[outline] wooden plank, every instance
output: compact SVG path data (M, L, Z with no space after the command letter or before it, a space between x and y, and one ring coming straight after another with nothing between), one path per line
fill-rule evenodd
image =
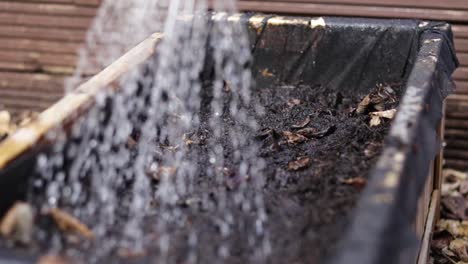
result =
M101 1L102 0L15 0L19 2L34 3L41 3L45 2L50 3L67 4L71 4L80 6L81 5L88 6L92 6L96 7L100 5Z
M445 167L450 168L456 169L459 170L468 170L468 160L464 159L448 159L446 160L445 161Z
M463 38L468 39L468 27L467 25L457 24L456 25L452 25L452 29L454 34L457 38Z
M51 15L53 16L57 15L80 16L95 17L97 9L94 7L78 6L72 5L68 5L49 3L32 3L12 1L0 1L0 12L16 13L25 14Z
M468 39L464 38L455 38L454 43L455 43L455 47L457 52L468 52Z
M2 104L6 106L12 106L27 107L36 106L34 107L45 109L51 106L54 102L53 102L46 100L28 99L8 98L1 98L0 100L0 104Z
M0 61L0 72L1 70L10 71L24 71L31 72L38 71L37 65L30 64L26 63L10 62L6 62Z
M24 73L4 72L0 72L0 89L4 89L11 88L9 89L29 90L38 89L45 90L63 90L65 77L47 74Z
M450 128L446 128L445 135L446 140L449 139L468 139L468 134L466 130L464 129L458 129Z
M446 142L448 148L453 149L457 149L464 150L468 151L468 140L452 139L447 139Z
M434 162L431 162L429 172L424 187L418 200L418 206L417 213L415 221L415 229L417 236L421 239L423 238L424 228L430 202L434 184Z
M446 120L446 125L448 128L463 129L468 129L468 120L458 119L450 119Z
M425 225L423 238L422 238L417 264L425 264L429 263L428 260L430 247L430 243L432 239L432 235L434 227L437 221L440 204L440 193L437 189L432 194L429 206L427 218Z
M452 77L456 80L468 81L468 67L459 67L455 72Z
M456 81L456 88L455 93L458 94L467 94L468 92L468 81Z
M277 0L271 0L271 2L296 3L303 3L334 4L359 5L384 6L409 7L428 8L455 9L468 10L468 6L466 0L445 0L447 1L429 0L422 1L414 0L387 0L383 1L367 0L295 0L291 1Z
M464 150L447 149L446 148L445 153L446 158L451 159L451 158L456 159L463 159L468 160L468 151Z
M440 145L439 146L440 149L435 159L434 166L434 181L433 190L441 190L441 189L443 178L442 172L444 156L444 150L443 143L445 138L446 116L446 101L444 101L443 104L443 113L442 118L439 124L437 134L437 139Z
M52 41L73 42L77 44L81 44L85 40L87 28L77 29L71 29L49 28L33 26L4 25L0 25L0 36L4 37L23 38L34 40L47 40Z
M78 51L81 45L77 43L71 42L57 41L41 40L25 39L27 38L16 39L0 37L0 50L8 51L15 50L19 51L42 52L46 53L67 54L77 54Z
M240 10L266 12L273 12L293 14L306 14L333 15L352 16L373 17L396 18L418 18L434 20L460 21L464 22L468 22L468 11L464 10L446 10L422 8L385 7L357 5L329 4L301 3L292 3L265 1L244 1L238 1L238 6Z
M457 55L458 58L460 63L460 66L468 66L468 53L465 53L459 52Z
M10 13L0 12L0 24L7 25L17 25L40 26L56 28L66 28L87 29L91 24L93 18L62 16L34 15L30 14L16 14Z
M15 51L10 51L0 50L0 61L9 62L22 62L34 64L38 64L38 68L43 68L43 66L66 66L75 67L77 60L77 56L73 54L58 54L39 52Z
M56 92L50 91L46 93L43 91L30 91L26 92L19 90L12 90L0 89L0 102L6 98L10 98L13 100L31 100L31 102L41 101L46 102L54 103L59 100L63 96L63 92L55 91Z

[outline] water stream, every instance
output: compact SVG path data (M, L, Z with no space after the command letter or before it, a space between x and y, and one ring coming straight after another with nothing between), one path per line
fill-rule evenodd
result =
M37 193L46 201L41 207L57 207L68 212L90 227L96 236L96 240L74 245L71 238L59 233L52 233L48 251L64 253L84 263L103 263L114 255L145 255L159 263L216 263L241 255L253 263L262 263L270 253L270 243L266 229L267 219L261 189L264 183L261 172L265 165L258 155L258 146L249 141L248 136L258 129L255 117L261 110L246 107L251 103L252 76L249 68L251 57L247 34L239 24L228 21L228 17L236 11L234 0L213 2L216 13L208 13L208 2L203 0L106 0L103 4L89 33L75 75L67 83L66 88L69 92L85 79L88 72L108 65L138 43L155 32L164 32L164 38L157 49L157 54L142 66L129 72L117 84L118 92L111 89L101 92L96 99L96 105L89 114L74 126L69 137L57 130L48 135L58 141L51 153L43 154L38 158L38 169L42 177L35 180L32 198L36 203ZM51 235L44 231L43 239Z

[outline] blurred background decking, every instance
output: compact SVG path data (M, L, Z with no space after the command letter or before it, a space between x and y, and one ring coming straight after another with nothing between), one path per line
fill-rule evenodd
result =
M101 0L14 0L10 1L0 0L0 109L5 108L13 113L25 110L42 111L63 96L63 79L72 73L77 60L77 51L85 39L86 31L96 13ZM455 44L460 62L460 67L454 75L458 89L448 100L447 106L445 164L452 168L468 170L468 0L447 0L443 1L431 0L384 0L380 1L368 0L301 0L289 1L272 0L268 1L239 1L240 10L303 15L324 15L399 18L415 18L447 21L453 24L453 30L455 34Z

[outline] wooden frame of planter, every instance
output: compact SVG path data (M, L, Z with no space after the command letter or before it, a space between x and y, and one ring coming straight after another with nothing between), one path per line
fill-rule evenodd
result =
M433 23L421 21L338 18L305 18L258 15L232 15L228 20L246 22L249 28L250 36L255 38L262 37L266 28L274 28L269 40L281 43L287 38L293 44L303 40L307 47L315 47L321 40L320 35L327 34L331 28L336 29L348 39L352 39L350 29L359 29L362 34L379 34L373 38L374 46L371 52L379 51L383 61L397 60L396 64L404 70L395 74L388 65L363 65L380 70L387 70L386 75L407 76L406 90L390 132L387 136L386 146L371 174L371 180L364 191L356 209L354 219L341 243L341 247L329 263L364 263L408 263L414 261L421 244L414 231L414 225L421 235L425 223L425 230L419 260L421 264L427 254L427 242L436 214L439 198L438 192L441 161L440 150L443 101L453 86L450 76L458 64L454 54L451 27L444 23ZM54 128L70 126L93 105L94 97L100 90L107 89L124 74L154 55L157 45L162 38L162 34L154 34L114 63L45 111L33 122L17 131L0 144L0 186L3 198L0 202L0 212L4 212L14 201L25 196L25 183L34 170L36 154L52 142L45 135ZM329 64L315 68L303 76L319 76L317 81L326 82ZM383 77L368 75L356 81L356 86L374 84ZM268 66L275 67L286 62L272 60L269 55L258 66L263 67ZM407 44L403 51L389 48L385 42L399 43L404 40ZM295 45L289 52L302 53L304 46ZM371 53L360 53L369 49L362 49L356 55L358 59ZM348 74L355 75L353 67L348 67ZM313 40L308 39L305 33L312 34ZM330 84L338 87L341 82L337 81ZM345 62L348 58L337 57ZM418 203L420 210L416 214ZM297 29L292 33L291 28Z

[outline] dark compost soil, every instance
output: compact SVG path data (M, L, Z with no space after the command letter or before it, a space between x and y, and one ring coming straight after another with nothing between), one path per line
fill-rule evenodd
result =
M258 118L259 131L245 133L252 143L260 146L260 157L267 163L263 173L265 181L263 193L268 220L266 229L272 253L265 262L270 263L323 263L323 259L333 252L339 239L349 223L350 217L359 196L366 183L370 170L375 163L383 147L384 138L390 126L390 121L384 121L380 126L370 127L368 114L357 114L355 109L366 94L349 96L339 93L330 93L323 87L313 87L305 85L291 86L282 85L265 88L257 88L254 92L254 102L263 106L266 114ZM192 203L184 202L180 203L180 209L184 214L184 223L166 227L174 235L170 254L175 263L185 263L190 249L187 242L189 233L193 230L197 230L198 242L196 247L198 263L211 263L219 253L219 245L228 244L231 257L223 260L224 263L253 263L252 259L248 257L254 250L245 241L250 233L254 233L254 216L238 212L236 208L229 209L235 220L227 243L220 235L220 227L213 224L213 216L222 216L227 211L217 211L204 202L217 203L218 195L213 189L212 179L204 177L203 168L209 167L207 156L207 146L203 144L192 144L190 154L197 158L200 166L200 174L195 183L196 194L185 199L193 201L200 197L201 202ZM109 260L109 263L152 263L151 256L157 252L157 240L151 241L151 237L156 238L160 236L154 228L159 211L157 204L155 216L149 217L145 220L148 237L146 250L142 257L136 256ZM229 173L226 183L227 196L236 189L236 176ZM227 162L225 170L230 171L229 159L234 154L229 149L230 143L227 137L220 141L226 147L225 158ZM209 129L198 129L194 134L195 141L202 137L208 139L212 136ZM226 128L236 125L234 120L227 116L224 118ZM385 103L385 110L396 108L396 101ZM205 103L210 100L209 88L204 96ZM52 229L51 225L42 223L42 229ZM400 87L396 85L393 89L400 95ZM203 121L201 127L209 127Z

